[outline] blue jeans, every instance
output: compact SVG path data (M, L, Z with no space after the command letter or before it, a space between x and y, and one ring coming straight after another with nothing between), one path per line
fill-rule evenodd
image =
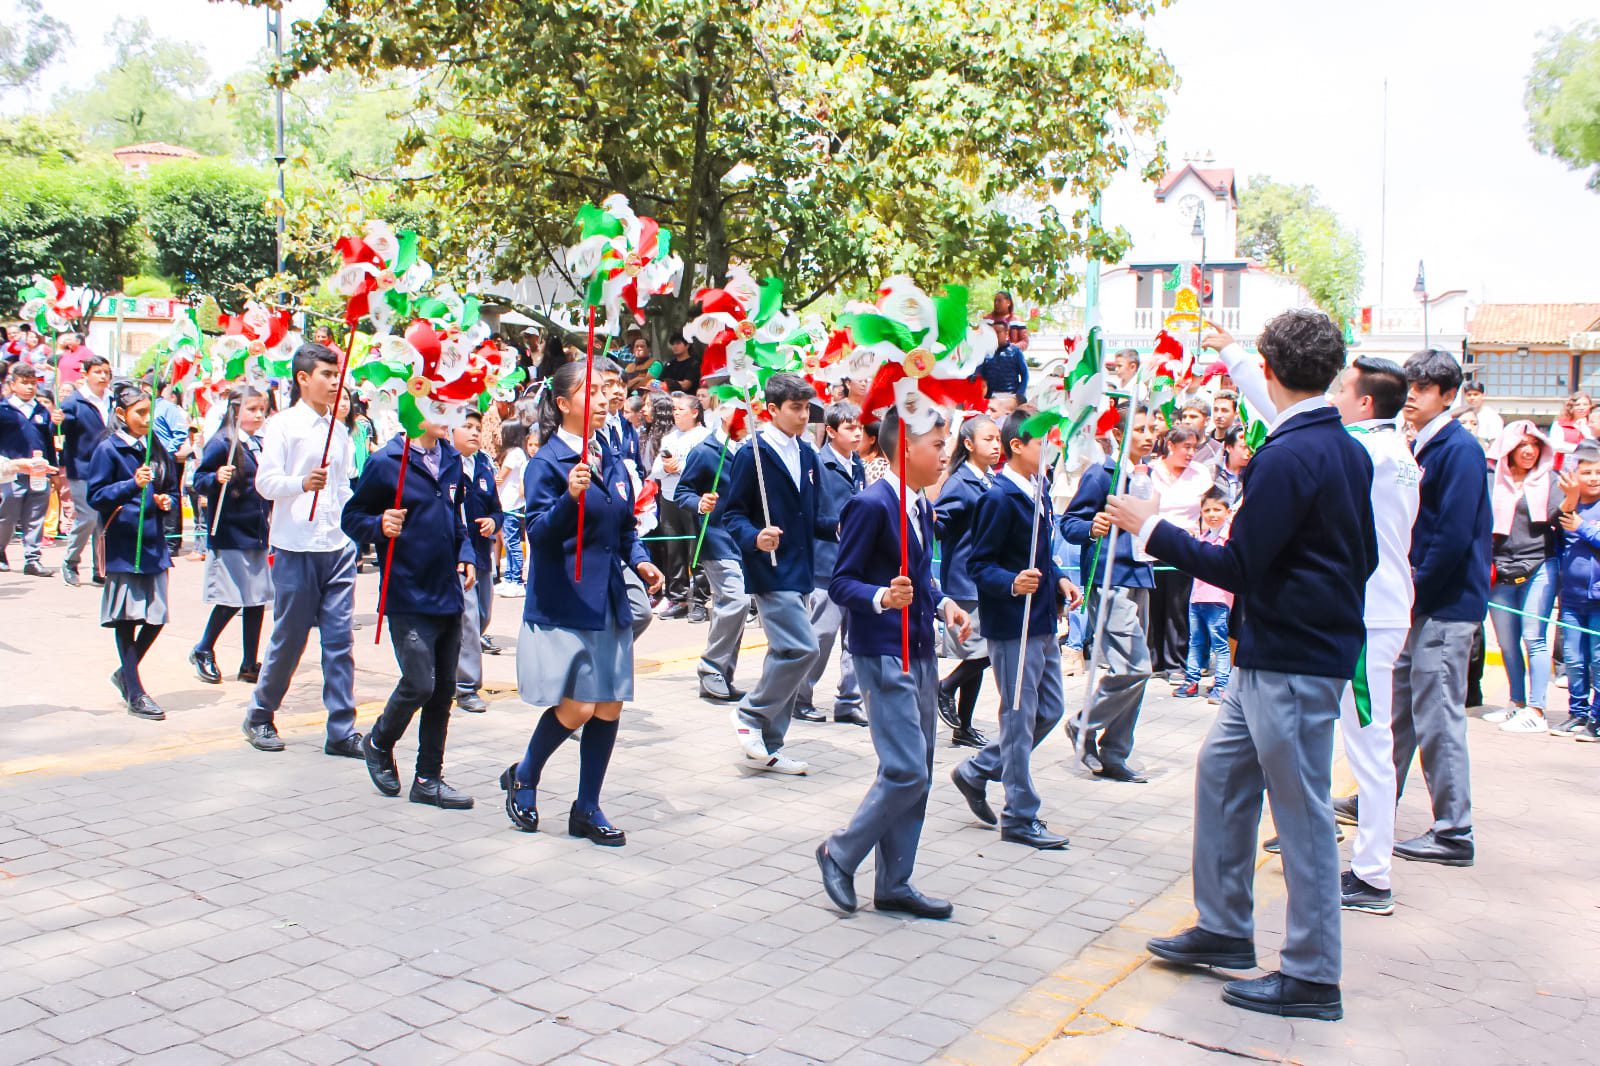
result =
M514 584L523 584L523 515L508 511L504 514L502 534L506 553L506 558L503 574L503 581Z
M1228 605L1220 603L1191 603L1189 607L1189 642L1184 681L1198 685L1204 667L1210 654L1215 654L1214 687L1226 690L1231 666L1228 638Z
M1522 583L1496 582L1490 592L1490 618L1502 656L1513 703L1543 710L1551 669L1551 655L1546 641L1547 623L1543 620L1549 616L1556 594L1557 561L1549 559L1542 563ZM1498 609L1495 605L1511 608L1522 613Z
M1592 718L1595 714L1595 689L1600 686L1600 637L1568 628L1563 635L1563 657L1568 680L1568 705L1571 715ZM1600 604L1585 604L1577 607L1561 607L1560 618L1562 622L1600 632Z

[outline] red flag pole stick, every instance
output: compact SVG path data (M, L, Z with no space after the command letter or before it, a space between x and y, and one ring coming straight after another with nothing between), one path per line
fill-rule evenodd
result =
M378 616L374 644L380 643L391 569L396 538L391 538L387 547L378 607ZM397 480L394 509L400 509L403 499L404 484L409 461L410 440L407 436L402 452L402 457Z
M907 500L906 467L906 438L907 426L903 420L898 423L898 446L900 513L900 576L909 577L909 570ZM904 673L909 673L910 640L909 635L909 619L910 607L902 608L902 661Z
M332 440L338 420L338 412L344 389L344 383L351 351L353 349L356 333L356 326L351 324L346 347L341 356L339 368L339 376L335 399L330 412L330 425L323 452L320 467L327 467ZM313 493L313 500L308 517L308 521L314 521L320 494L320 490Z
M586 467L589 463L589 452L592 382L595 327L595 307L591 304L588 308L588 355L586 363L582 432L583 438L581 461ZM581 582L583 562L583 542L587 493L583 493L578 502L574 581Z

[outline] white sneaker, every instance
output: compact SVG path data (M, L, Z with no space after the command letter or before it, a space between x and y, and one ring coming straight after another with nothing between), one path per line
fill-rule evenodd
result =
M1543 712L1535 708L1523 707L1518 712L1498 727L1503 731L1514 733L1547 733L1549 729L1549 724Z
M730 712L730 718L742 751L747 759L766 762L770 757L760 731L744 722L739 713L738 708L734 707Z
M494 595L501 598L516 598L525 596L525 589L523 585L511 582L502 582L495 587Z
M1521 710L1515 706L1501 708L1488 712L1481 716L1483 722L1493 724L1499 724L1507 721Z
M775 773L800 776L806 775L809 765L803 761L793 759L779 752L767 756L761 760L757 768Z

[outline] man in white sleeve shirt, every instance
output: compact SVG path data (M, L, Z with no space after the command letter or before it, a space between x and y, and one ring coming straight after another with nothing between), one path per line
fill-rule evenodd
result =
M273 723L314 626L318 629L322 651L323 703L328 712L325 754L361 759L361 734L355 731L353 617L358 550L341 528L341 512L352 494L353 457L350 436L343 425L335 425L326 465L322 460L339 387L339 356L320 344L301 345L293 358L293 405L270 419L264 427L255 487L273 506L269 537L273 554L274 626L259 677L241 676L257 682L242 729L253 747L266 752L285 749Z
M1412 527L1418 513L1421 472L1397 423L1407 392L1404 369L1389 360L1358 356L1336 382L1333 400L1347 429L1368 452L1374 467L1371 496L1379 564L1367 582L1363 617L1367 637L1353 683L1346 687L1341 699L1340 731L1359 793L1367 797L1352 818L1349 810L1335 803L1336 819L1357 826L1350 870L1341 877L1341 907L1385 916L1394 912L1391 872L1395 827L1396 775L1393 763L1393 674L1410 628L1413 592L1409 557ZM1251 404L1268 419L1277 419L1260 369L1239 344L1226 344L1219 353L1230 375ZM1266 845L1274 850L1276 837Z

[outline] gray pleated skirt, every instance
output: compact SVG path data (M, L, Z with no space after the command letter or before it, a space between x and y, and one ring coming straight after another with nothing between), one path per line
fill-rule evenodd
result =
M213 549L207 553L203 576L203 602L208 605L218 605L242 608L265 605L272 601L273 589L270 569L265 549Z
M980 635L978 625L978 605L976 600L964 601L957 600L957 604L972 617L972 629L968 640L964 642L959 639L959 631L955 628L947 625L943 625L945 637L943 653L945 657L965 661L985 658L988 654L987 642Z
M134 622L165 626L168 620L167 590L168 584L168 571L162 570L153 574L138 574L114 572L107 573L102 595L100 623L104 627L110 627L120 622Z
M634 691L633 633L630 625L617 625L614 617L608 613L606 630L593 631L523 624L517 647L517 674L519 695L528 705L540 708L553 706L565 698L581 702L619 702L633 699Z

